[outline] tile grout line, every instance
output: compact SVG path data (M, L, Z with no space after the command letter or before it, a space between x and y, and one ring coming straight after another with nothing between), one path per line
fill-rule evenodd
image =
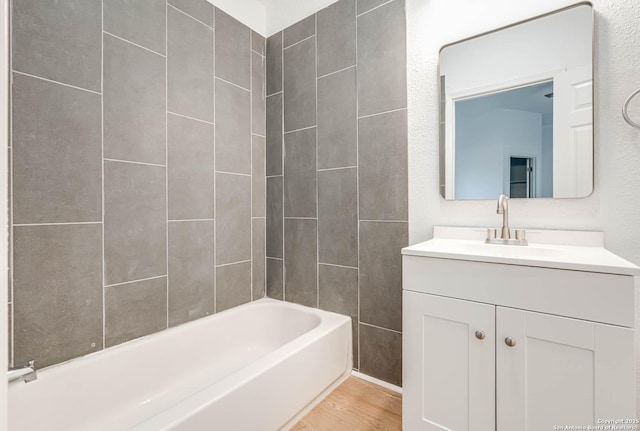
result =
M357 330L356 339L358 353L357 364L353 364L359 371L361 367L361 348L360 333L361 311L361 292L360 279L361 281L360 270L361 265L360 262L360 204L359 200L360 196L360 171L359 167L360 163L359 156L359 120L356 118L356 165L358 165L356 179L356 204L357 208L356 212L357 216L357 264L358 265L357 272ZM357 12L358 0L355 0L355 30L356 82L356 117L359 115L359 87L358 64L358 27Z
M9 128L8 132L9 138L9 144L11 147L9 164L10 178L10 190L9 203L10 219L8 228L10 241L9 246L9 265L11 273L10 281L11 297L11 331L9 334L10 340L8 366L15 366L15 295L14 282L15 278L14 265L14 253L13 242L15 241L13 225L14 221L13 201L14 201L14 177L13 161L14 157L13 136L13 100L12 96L13 78L13 74L9 72L8 77L10 87L8 91L9 104L8 108L9 116ZM13 7L11 1L8 5L9 21L9 38L11 38L11 30L13 27ZM8 44L9 54L9 71L13 66L13 45L10 40Z
M267 256L266 259L278 260L282 261L283 259L284 258L271 257Z
M181 114L167 110L167 114L171 115L178 116L196 121L204 123L211 125L214 125L214 122L212 122L200 119L182 114Z
M321 265L335 267L347 269L353 269L358 270L358 267L346 266L344 265L334 264L323 262L319 262L319 265Z
M251 30L249 30L249 67L250 75L249 84L250 90L249 94L250 108L249 118L250 140L250 171L251 173L250 188L250 249L251 262L250 267L250 302L254 301L253 294L254 287L253 285L254 281L253 277L254 263L254 249L253 206L253 143L253 81L253 65L252 42L252 37Z
M168 91L168 61L169 57L168 46L168 39L169 35L168 31L169 11L169 5L168 1L165 1L165 51L166 55L165 60L165 162L166 166L165 173L165 204L166 226L166 272L167 276L166 281L166 328L169 328L169 313L170 307L169 300L170 296L169 267L169 182L169 145L168 124L169 120Z
M276 92L269 94L265 95L266 99L267 98L278 95L283 93L282 89L281 91ZM265 90L266 92L266 89Z
M168 274L164 274L162 275L156 276L139 279L128 281L110 284L104 286L105 289L110 287L114 287L141 282L159 279L164 277L168 277Z
M302 43L316 36L315 32L314 34L303 39L299 41L284 47L284 42L283 45L283 51L301 43ZM283 33L284 35L284 31L283 29Z
M317 77L318 80L321 79L343 72L356 67L355 63L354 65L349 66L323 75Z
M75 89L88 92L94 94L101 95L101 92L99 92L92 90L76 86L62 82L46 78L31 74L12 69L11 71L13 74L17 74L44 81L56 84ZM13 82L13 77L12 80Z
M361 116L358 116L358 120L386 114L388 114L407 110L409 108L405 107L402 107L404 108L399 108L380 112Z
M358 166L357 165L355 166L349 166L330 168L320 168L316 170L320 172L331 171L339 170L352 169L357 169Z
M151 49L138 44L122 37L116 35L112 33L105 31L103 26L103 33L121 41L125 42L129 44L137 47L164 58L167 56Z
M166 165L150 163L145 162L131 161L126 160L109 158L104 158L103 156L103 160L106 161L118 163L122 163L133 164L151 166L166 168L167 167Z
M216 264L216 268L226 267L240 264L249 263L251 262L251 259L248 260L238 261L225 264L217 265Z
M243 87L239 85L219 77L214 75L215 79L219 80L226 83L227 84L234 86L247 92L251 93L251 90Z
M360 322L360 324L374 328L381 330L387 331L402 335L402 331L393 330L393 329L386 328L368 323L364 322Z
M214 209L214 221L213 244L213 309L212 314L217 314L217 270L216 266L217 260L217 211L218 207L217 202L217 191L218 183L215 172L218 159L216 156L217 142L217 126L216 118L217 114L216 105L216 69L217 65L216 56L216 47L217 33L215 29L217 27L216 22L216 7L214 7L214 23L212 48L213 54L213 96L214 125L213 136L214 164L213 168L214 172L214 185L213 189Z
M358 18L369 13L386 5L393 2L395 0L391 0L384 2L384 3L370 9L358 15L356 15L356 18ZM357 9L356 10L357 12Z
M205 26L210 30L214 30L214 27L202 21L186 12L171 4L170 5L167 1L167 7L170 7L178 12L179 12L188 17ZM167 19L168 17L168 12L167 14Z
M315 37L314 42L314 58L315 64L314 71L316 76L314 81L315 87L315 158L316 164L315 168L316 196L316 259L316 307L320 308L319 260L320 262L319 250L320 242L319 219L319 186L318 163L318 71L318 38ZM314 35L317 36L318 32L317 19L318 14L314 13Z
M408 221L406 220L360 220L360 222L371 223L408 223Z
M199 222L214 221L214 219L212 218L210 219L170 219L169 218L168 223L177 222Z
M76 225L85 225L100 224L104 223L101 221L97 221L95 222L55 222L35 223L13 224L12 223L13 227L25 227L46 226L53 226Z
M289 134L312 129L318 127L314 125L315 126L311 126L285 132L283 127L283 135ZM283 106L284 104L284 98L283 100Z
M280 31L281 47L281 91L282 95L281 118L281 161L282 183L281 203L282 205L282 239L281 237L282 245L282 285L281 292L283 301L286 301L286 266L285 261L286 253L284 208L285 166L285 157L284 132L285 128L284 124L285 110L285 98L284 89L285 91L284 78L285 71L284 68L284 30Z
M101 167L102 179L101 183L102 191L101 197L102 225L102 272L102 349L106 349L106 272L105 229L105 180L104 138L104 55L104 0L101 3L101 160Z
M216 169L215 173L218 174L232 175L239 176L251 177L253 175L249 174L239 173L223 171L217 171Z

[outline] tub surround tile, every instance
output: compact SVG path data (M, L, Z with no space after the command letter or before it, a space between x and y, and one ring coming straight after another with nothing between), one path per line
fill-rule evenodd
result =
M320 263L318 269L319 289L318 287L319 299L319 308L325 310L349 316L352 320L352 335L353 345L354 367L358 368L358 269L333 266Z
M266 289L265 268L265 261L266 257L265 252L265 237L266 233L265 218L256 218L252 220L252 254L252 299L254 300L259 299L265 296Z
M216 112L216 170L235 173L251 174L251 93L226 82L216 79L216 106L221 107Z
M357 46L359 116L369 115L407 107L406 54L406 41L404 0L395 0L359 17L357 25Z
M12 1L12 66L15 70L90 90L100 92L101 87L102 0L71 0L60 2L33 0Z
M315 15L310 15L310 16L290 26L283 31L283 45L285 49L290 46L314 35L316 31L315 25Z
M359 236L360 252L359 262L360 276L360 321L369 324L398 331L402 331L402 267L401 248L408 246L408 222L360 222Z
M263 56L267 55L266 54L266 41L265 37L256 32L252 30L251 33L251 50Z
M105 245L105 284L109 285L159 276L167 274L166 233L167 228L166 207L166 169L162 167L118 162L105 161L104 167L105 215L104 225Z
M251 36L251 30L245 25L230 16L218 8L216 8L215 13L216 43L215 47L216 65L215 73L217 77L233 83L247 89L251 89L251 68L250 64Z
M214 36L213 29L195 20L174 8L167 8L168 26L167 46L168 46L167 60L168 86L168 111L211 122L214 120L214 84L213 80L214 68L214 56L213 50Z
M267 258L266 261L266 282L267 296L274 299L283 300L283 259Z
M252 140L252 217L266 217L266 187L265 164L265 158L266 148L265 139L259 136L253 135Z
M104 3L103 10L104 16L103 21L105 31L161 54L165 54L166 34L166 0L150 0L133 2L125 0L109 0Z
M100 95L14 73L12 90L13 108L13 215L15 224L46 223L97 222L102 220L102 193L101 104Z
M194 18L211 27L213 27L214 21L214 6L206 0L168 0L168 4L180 10Z
M269 37L266 42L266 94L269 95L277 93L282 91L282 73L283 35L281 31Z
M34 358L39 369L102 349L102 226L98 223L77 225L14 226L14 336L15 364L23 364Z
M251 260L251 178L247 176L221 173L216 173L216 264L220 265L243 261Z
M308 219L285 219L284 235L285 239L285 295L284 300L307 306L317 307L317 234L317 221Z
M284 52L284 67L283 71L284 77L284 131L288 132L314 126L316 125L316 61L315 36L288 48Z
M284 134L284 217L316 217L317 212L316 191L316 127Z
M388 2L390 0L358 0L357 9L357 14L359 15L367 12Z
M317 23L318 75L320 76L337 71L356 64L356 0L340 0L317 13Z
M402 334L395 332L377 328L360 323L360 367L359 371L365 374L382 380L398 386L402 386Z
M251 262L244 262L228 265L216 268L216 312L220 312L251 301L252 288L251 285Z
M202 219L214 219L214 185L215 181L214 166L214 125L175 115L169 114L167 118L168 124L168 184L169 220Z
M266 223L267 227L266 242L266 252L268 257L279 258L283 258L283 176L267 178L267 194Z
M266 98L266 143L267 147L266 160L266 176L282 175L283 171L283 157L282 153L283 143L283 101L282 92Z
M214 253L214 220L209 221L196 221L174 222L169 223L169 275L168 312L169 326L173 326L200 318L214 313L215 258Z
M165 165L166 161L166 58L109 35L105 33L104 38L104 158Z
M266 105L265 94L265 62L264 57L254 52L251 53L252 63L252 81L251 85L252 109L252 133L265 136L266 132L265 103Z
M166 329L167 325L167 277L161 277L148 280L139 281L115 286L109 286L105 288L105 347L109 347Z
M342 169L318 172L318 218L319 262L354 267L358 267L358 220L357 197L357 168Z
M357 165L357 142L358 137L356 68L354 67L325 77L318 80L318 168L333 168Z
M407 114L405 110L359 119L359 150L360 218L366 220L408 220L408 189Z

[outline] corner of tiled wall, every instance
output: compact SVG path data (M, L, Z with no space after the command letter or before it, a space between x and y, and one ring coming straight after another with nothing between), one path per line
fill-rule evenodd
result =
M13 362L22 363L34 358L41 368L264 297L265 291L266 182L265 177L265 39L204 0L151 0L143 2L103 2L99 0L70 0L63 2L12 1L12 140L10 149L12 196L12 287L9 298Z
M267 296L350 315L353 319L354 366L362 372L397 385L401 384L402 308L401 263L400 249L408 244L406 33L404 0L341 0L267 39L266 159L267 163Z

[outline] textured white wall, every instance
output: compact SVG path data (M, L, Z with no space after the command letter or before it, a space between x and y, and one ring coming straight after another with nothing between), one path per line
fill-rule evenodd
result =
M595 98L595 188L592 196L581 199L541 199L512 201L510 214L513 227L604 230L607 248L640 265L640 130L633 129L624 122L620 111L624 100L634 89L640 87L640 2L636 0L593 0L596 13ZM495 201L446 201L440 196L438 186L438 100L437 77L438 51L445 44L576 3L571 0L526 0L515 2L511 0L407 0L409 126L409 225L410 243L414 244L431 238L433 225L468 226L497 226L501 220L495 213ZM640 122L640 102L632 110Z

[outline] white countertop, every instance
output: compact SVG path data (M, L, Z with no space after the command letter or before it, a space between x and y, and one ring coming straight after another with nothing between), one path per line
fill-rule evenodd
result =
M603 245L603 237L601 232L535 230L527 231L528 246L517 246L485 244L486 229L474 228L461 228L435 227L433 240L407 247L402 250L403 255L517 265L603 273L640 276L640 267L606 250Z

